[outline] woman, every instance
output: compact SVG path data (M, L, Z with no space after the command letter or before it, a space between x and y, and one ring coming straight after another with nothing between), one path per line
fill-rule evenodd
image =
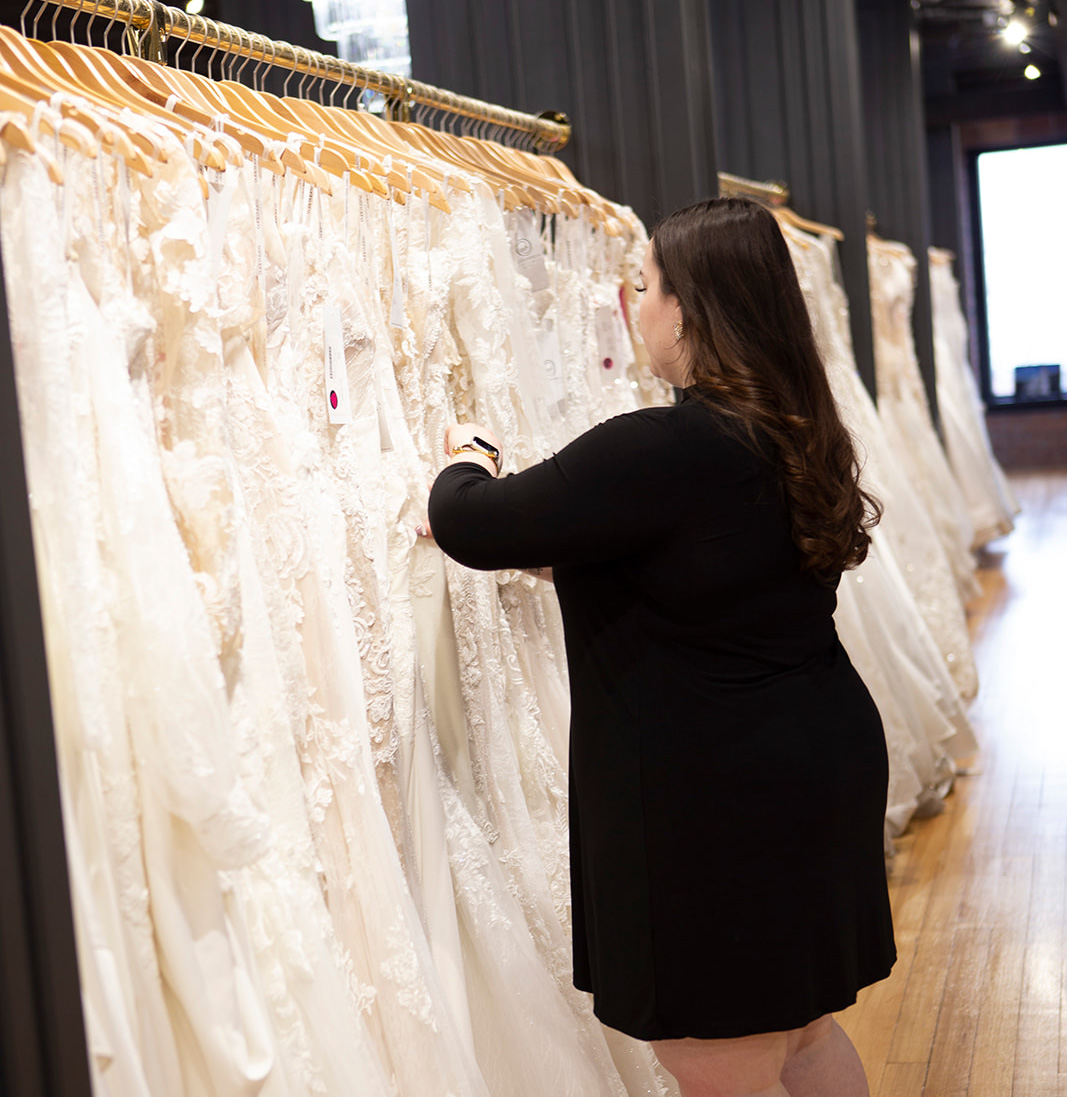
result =
M603 1023L652 1042L662 1065L677 1077L684 1097L851 1097L869 1092L856 1051L830 1014L852 1004L859 988L887 976L895 957L882 848L888 762L878 713L837 638L832 617L839 573L863 560L879 507L859 488L856 455L833 405L787 246L771 213L748 201L718 198L678 211L658 225L643 262L639 324L654 373L685 391L678 405L621 415L590 430L548 461L498 480L499 443L484 426L453 425L445 439L450 461L434 483L429 506L433 534L443 550L471 568L551 568L564 620L572 697L570 803L575 984L592 994Z

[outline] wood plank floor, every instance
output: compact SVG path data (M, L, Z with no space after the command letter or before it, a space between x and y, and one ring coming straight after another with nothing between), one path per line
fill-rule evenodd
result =
M982 750L945 803L944 814L916 823L899 839L889 878L900 957L890 978L862 993L856 1005L839 1017L861 1053L875 1097L1067 1097L1067 891L1067 470L1012 476L1023 509L1014 532L983 553L980 575L983 592L969 613L980 674L980 690L971 712Z

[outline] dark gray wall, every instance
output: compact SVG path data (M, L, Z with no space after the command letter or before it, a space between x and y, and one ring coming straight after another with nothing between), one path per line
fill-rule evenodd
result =
M874 366L865 239L866 233L867 183L858 48L852 0L709 0L715 68L715 109L719 169L757 180L782 180L790 185L792 206L801 214L840 228L846 236L841 248L842 270L851 308L852 331L858 368L869 389L874 392Z
M649 226L673 209L717 192L708 11L703 0L455 0L446 5L430 0L408 0L413 75L416 79L523 111L562 110L575 126L572 144L562 153L584 183L610 198L631 205Z
M869 206L876 217L879 235L906 243L915 255L917 265L913 328L918 358L932 413L937 421L931 301L927 253L930 242L927 154L919 33L912 8L899 0L855 0L860 47Z

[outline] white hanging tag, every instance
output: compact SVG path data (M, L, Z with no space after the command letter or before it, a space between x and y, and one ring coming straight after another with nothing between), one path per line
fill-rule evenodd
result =
M331 424L339 425L351 422L351 408L340 307L326 304L323 309L325 382L328 420Z
M549 282L539 228L539 214L532 210L523 208L512 213L510 226L512 239L512 248L516 266L519 272L528 279L534 293L548 288Z
M261 191L261 172L259 158L253 155L253 206L255 233L256 277L257 285L262 289L264 285L264 281L266 262Z
M393 273L392 282L392 295L390 311L390 323L393 327L404 328L405 324L405 306L401 263L394 220L396 215L396 211L392 196L392 188L390 188L387 216Z
M544 389L546 393L550 413L563 413L567 402L567 392L560 344L555 329L554 322L549 322L538 332L538 344L540 355Z
M215 181L209 181L207 205L207 214L211 269L213 276L217 276L220 270L230 207L237 187L237 180L234 172L215 173Z
M595 328L597 340L599 364L602 384L610 384L621 374L623 365L622 348L619 339L619 329L615 310L609 305L601 305L595 311Z
M385 453L393 450L393 446L385 412L383 387L379 376L376 371L374 381L381 452Z

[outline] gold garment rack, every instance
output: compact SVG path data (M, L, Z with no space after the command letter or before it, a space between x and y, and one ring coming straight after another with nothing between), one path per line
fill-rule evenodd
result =
M208 19L150 0L41 0L46 3L125 23L128 49L139 57L165 64L165 42L174 37L219 51L232 58L253 61L354 89L382 93L392 105L395 118L410 121L413 108L421 107L489 126L499 127L539 152L554 153L565 146L571 135L571 126L565 115L547 111L542 117L515 111L393 74L379 72L343 60Z
M723 197L741 197L753 199L769 207L781 221L787 222L802 230L819 235L828 235L839 241L844 239L844 234L838 228L803 218L789 207L790 195L789 187L785 183L773 181L761 182L750 180L729 173L719 172L718 176L720 193Z

